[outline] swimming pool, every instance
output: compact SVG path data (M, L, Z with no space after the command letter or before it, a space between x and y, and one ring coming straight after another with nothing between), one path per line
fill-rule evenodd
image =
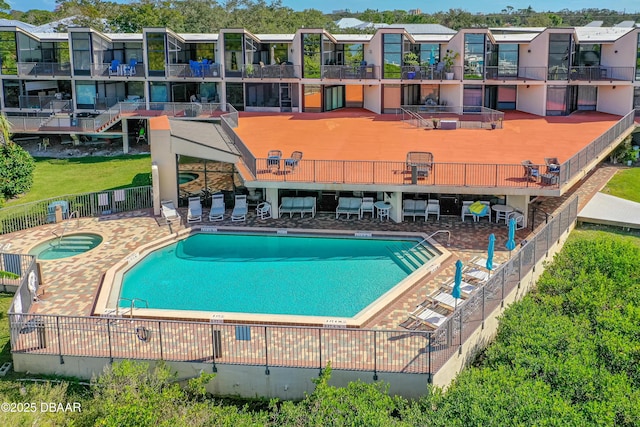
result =
M75 256L89 251L95 248L101 244L104 238L101 235L93 233L75 233L66 235L61 238L56 238L48 240L36 246L29 251L29 255L35 255L38 260L55 260Z
M320 236L298 235L294 236L209 233L195 233L182 240L152 251L123 274L118 300L121 308L129 307L131 299L144 300L150 309L171 310L192 310L205 312L248 313L275 315L353 317L404 280L415 270L442 253L428 243L412 250L420 238L355 238L353 234L346 236ZM411 256L412 262L407 262L407 251L420 252Z

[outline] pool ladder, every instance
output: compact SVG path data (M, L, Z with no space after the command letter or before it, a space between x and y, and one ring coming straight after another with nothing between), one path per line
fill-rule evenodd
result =
M56 246L60 246L65 233L67 230L72 219L75 218L76 220L76 228L79 228L79 210L78 212L77 210L72 212L66 220L63 226L62 231L58 236L58 234L55 229L51 233L58 238L58 245Z
M123 301L127 301L130 303L129 316L132 320L133 316L133 311L136 307L135 305L137 300L144 303L144 308L148 308L148 303L146 300L138 298L126 298L122 297L120 298L119 298L115 313L116 317L119 317L119 310L120 302ZM139 307L137 308L141 308L143 307Z

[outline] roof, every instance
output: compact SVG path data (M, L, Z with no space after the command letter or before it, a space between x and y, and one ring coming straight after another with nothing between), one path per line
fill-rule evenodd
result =
M540 34L538 33L514 33L510 34L491 34L496 43L528 43L532 41L536 37Z
M420 34L455 34L458 32L454 30L439 24L393 24L386 26L389 28L404 28L408 32L413 35Z
M15 27L28 31L33 31L33 29L37 27L35 26L18 20L8 19L0 19L0 27Z
M204 42L210 42L218 40L218 34L206 33L181 33L177 35L179 35L183 40L193 42L201 41Z
M634 31L634 27L576 27L574 30L577 43L613 43L623 36L632 31Z
M266 42L292 42L295 36L295 34L255 34L255 36L259 38L261 41Z
M373 35L369 34L334 34L334 37L338 43L367 43L371 41Z
M198 144L236 155L238 154L236 150L228 145L218 131L215 124L210 122L205 122L189 121L169 119L171 131L171 136L194 142Z
M143 34L141 33L107 33L109 34L104 34L108 37L113 41L122 42L133 41L137 41L142 42L143 40Z
M417 42L422 43L426 43L430 42L435 43L448 42L453 38L454 34L421 34L413 36L413 39Z

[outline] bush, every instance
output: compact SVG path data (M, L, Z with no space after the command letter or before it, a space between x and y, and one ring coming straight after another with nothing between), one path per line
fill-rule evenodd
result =
M9 199L26 192L30 189L33 183L33 172L35 168L35 163L31 155L18 145L10 142L5 144L0 144L0 196Z

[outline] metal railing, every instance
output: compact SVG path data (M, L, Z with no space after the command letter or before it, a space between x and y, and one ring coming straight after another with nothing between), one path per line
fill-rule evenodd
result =
M505 65L495 66L485 66L485 78L488 80L534 80L545 81L547 74L547 67L542 67L518 66L514 64Z
M505 297L520 284L521 280L547 253L576 219L578 202L576 197L535 236L493 273L492 277L449 315L443 325L434 331L381 330L223 323L140 319L127 317L95 317L25 314L26 310L16 310L16 300L30 298L24 282L15 297L9 314L12 352L58 355L62 364L65 356L98 357L177 361L196 361L211 364L215 372L218 364L264 366L268 372L269 367L288 367L322 369L331 361L332 369L373 372L374 376L379 372L395 372L434 375L496 309L504 304Z
M226 105L229 112L225 114L221 115L221 127L229 138L231 143L238 149L245 165L254 178L257 172L256 165L256 159L251 151L233 129L238 127L239 113L232 105L227 103Z
M20 273L15 273L20 275L20 279L18 279L18 285L13 299L8 312L15 313L28 313L36 295L33 295L28 285L29 275L33 272L38 277L36 257L31 255L17 254L1 254L1 258L14 260L16 262L20 262ZM6 285L11 285L11 283L8 283L4 285L6 291ZM11 267L15 268L17 265L15 264Z
M455 106L433 105L402 105L402 109L415 113L425 119L436 119L453 118L457 120L459 128L488 128L494 123L498 128L502 128L502 124L505 116L503 112L486 107L478 106Z
M55 216L51 210L50 203L57 201L67 201L69 205L69 212L78 211L80 217L89 217L98 216L105 214L151 208L153 203L151 186L142 186L123 189L109 190L73 195L64 195L31 203L6 207L0 210L0 234L5 234L46 224L55 222Z
M70 63L39 62L17 62L17 72L19 77L28 77L49 76L53 77L60 76L71 76L71 70Z
M379 66L369 65L324 65L321 67L322 79L354 80L371 79L379 79Z
M634 80L635 68L633 67L620 67L598 66L577 66L571 68L568 74L569 80L584 81L628 81L632 82Z
M578 174L590 163L597 158L617 139L625 133L629 132L635 125L634 120L635 110L632 110L614 125L577 153L560 166L559 177L559 181L561 185L569 182L572 178Z
M24 109L44 110L55 113L65 111L72 111L72 101L59 98L54 95L47 95L31 96L21 95L18 99L18 104L19 108Z
M387 64L384 69L384 74L383 79L417 80L419 81L430 80L446 81L447 80L462 80L463 75L462 73L463 67L459 66L453 66L447 70L441 70L436 67L412 65L399 66L391 64Z
M91 63L91 75L95 77L100 77L104 76L109 77L140 77L144 78L144 64L137 63L133 68L130 63L123 63L119 64L114 68L111 63Z
M261 66L258 64L244 64L241 69L241 74L243 79L263 79L268 78L277 79L300 78L300 66L296 65L281 64L277 65L265 65Z
M421 116L414 111L409 110L401 107L402 117L402 121L408 123L412 126L420 128L433 128L433 122Z
M203 64L200 62L189 64L166 64L167 73L167 77L180 78L216 78L221 76L220 71L221 67L220 64L215 63L211 64Z
M35 261L35 256L31 255L7 253L5 252L0 252L0 271L12 273L19 277L15 279L0 276L0 285L2 285L2 291L7 293L7 285L12 286L19 286L21 281L27 276L30 271L31 264Z
M7 116L8 123L11 123L11 132L28 131L36 131L45 123L51 118L47 115L46 117L38 117L16 116Z

